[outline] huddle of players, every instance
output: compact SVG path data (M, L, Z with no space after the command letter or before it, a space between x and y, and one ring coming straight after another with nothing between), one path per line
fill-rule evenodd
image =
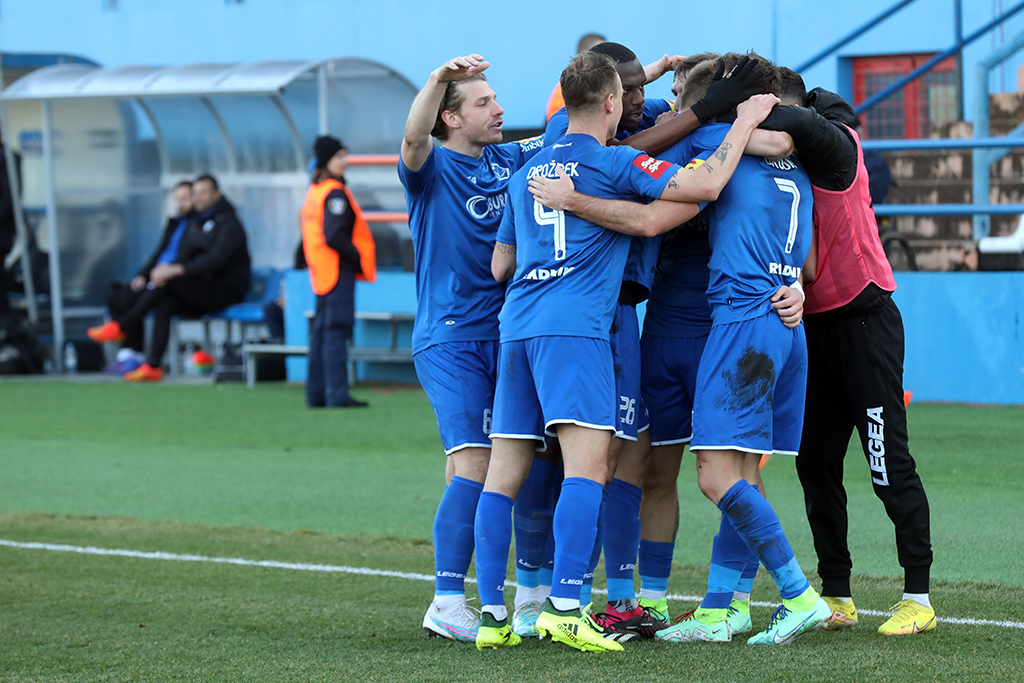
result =
M560 78L566 109L552 117L543 140L500 145L501 109L481 73L488 65L478 54L454 59L437 70L415 102L407 125L400 174L407 190L416 256L418 306L414 345L417 372L435 410L448 459L448 483L434 523L436 595L422 623L427 632L491 648L515 645L525 636L548 637L582 650L617 651L628 638L655 635L669 641L723 641L751 629L748 592L760 563L768 569L784 598L766 630L747 642L781 645L824 624L833 612L806 581L761 487L757 464L762 453L796 454L800 444L807 367L800 279L811 249L811 186L787 135L756 129L779 99L750 92L780 92L780 73L766 61L730 54L676 70L676 116L655 126L668 104L643 100L643 85L652 78L626 48L609 42L573 59ZM698 609L670 627L665 597L678 516L675 481L685 442L697 456L699 488L724 514L713 544L708 593ZM609 591L607 612L593 616L584 609L601 545L598 526L602 520ZM516 533L517 589L511 624L502 593L513 525ZM465 604L464 579L474 548L482 611L479 616ZM642 343L634 306L651 295ZM635 596L632 577L639 547L642 592ZM733 125L707 121L727 118L739 104ZM430 133L445 143L434 149Z

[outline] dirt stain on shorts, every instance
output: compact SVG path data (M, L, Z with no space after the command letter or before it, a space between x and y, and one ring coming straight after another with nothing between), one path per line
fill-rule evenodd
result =
M749 346L733 368L723 371L722 376L730 395L724 402L723 408L733 411L752 406L767 395L768 399L758 412L762 412L772 408L771 390L774 383L774 363L768 355Z

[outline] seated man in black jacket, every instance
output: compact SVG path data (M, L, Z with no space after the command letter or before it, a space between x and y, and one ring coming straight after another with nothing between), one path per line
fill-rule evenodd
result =
M151 348L145 363L124 376L131 381L159 381L163 375L161 363L169 337L171 316L198 316L216 312L243 300L250 284L250 260L245 232L235 213L234 207L221 195L216 181L211 175L202 175L192 184L192 199L194 210L181 236L173 261L157 262L148 274L148 281L130 310L120 314L112 312L112 321L89 330L89 337L98 343L124 341L128 329L140 325L145 315L151 310L156 313Z
M114 319L121 318L131 310L145 292L150 281L150 274L157 265L176 262L181 239L194 212L192 198L192 182L185 180L174 187L173 195L177 214L169 217L158 246L140 268L127 286L122 283L115 283L107 300L107 308ZM121 328L124 335L117 357L117 362L105 371L122 374L135 369L144 362L144 329L142 319L121 322Z

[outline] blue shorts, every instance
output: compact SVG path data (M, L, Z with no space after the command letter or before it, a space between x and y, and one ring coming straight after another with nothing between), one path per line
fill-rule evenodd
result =
M713 327L700 364L694 405L692 450L735 450L752 453L797 454L801 442L807 377L807 354L805 333L802 325L794 329L786 328L774 311L757 318Z
M639 324L635 307L618 303L614 316L609 339L613 357L616 394L618 398L618 412L616 437L636 441L639 432L646 430L650 423L641 393L641 362Z
M544 440L546 436L556 436L555 426L560 423L570 423L595 429L615 431L616 417L616 404L610 344L604 340L582 337L552 336L502 343L499 351L497 388L495 393L492 437Z
M665 337L645 333L641 340L642 374L642 394L650 416L650 434L652 446L689 443L692 435L692 417L699 365L708 337Z
M414 354L414 364L418 378L434 410L443 446L446 454L470 447L490 448L489 434L494 398L498 345L496 341L478 342L448 342L435 345Z

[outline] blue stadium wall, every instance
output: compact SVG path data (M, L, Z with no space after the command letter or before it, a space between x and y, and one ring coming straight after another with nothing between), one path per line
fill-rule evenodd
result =
M783 65L797 66L894 4L896 0L863 0L853 3L834 3L817 0L734 0L730 3L658 2L637 6L610 1L487 3L448 5L393 0L28 0L3 0L0 4L0 35L4 52L53 52L81 54L106 66L133 64L174 64L199 61L232 62L271 59L312 59L340 56L363 56L390 65L417 83L424 82L430 71L452 55L479 52L493 63L488 75L506 110L506 127L518 129L542 126L545 101L581 34L596 30L632 48L645 63L667 53L693 54L699 52L753 49ZM953 0L918 0L804 74L808 83L842 91L849 87L849 57L942 51L954 43ZM1001 29L984 36L965 52L964 93L973 93L973 64L1024 29L1024 11ZM996 17L996 6L1012 7L1014 2L963 0L963 34L969 35ZM1019 57L992 75L992 88L1015 90ZM668 79L651 88L651 96L670 97ZM640 7L641 11L627 17L623 9ZM965 107L969 119L973 106L969 99Z
M894 296L903 316L906 341L904 386L919 401L1024 405L1024 272L1004 273L896 273L898 289ZM367 311L415 312L414 278L411 273L381 273L376 284L357 283L357 309ZM316 306L306 272L295 271L288 273L286 324L289 344L306 344L308 324L303 312ZM411 365L361 364L357 371L360 380L416 383L416 377ZM367 346L387 346L389 339L388 323L358 322L355 331L355 343ZM291 358L289 362L289 380L305 381L305 359ZM408 349L411 343L411 325L399 329L399 345ZM642 317L645 307L637 307Z

